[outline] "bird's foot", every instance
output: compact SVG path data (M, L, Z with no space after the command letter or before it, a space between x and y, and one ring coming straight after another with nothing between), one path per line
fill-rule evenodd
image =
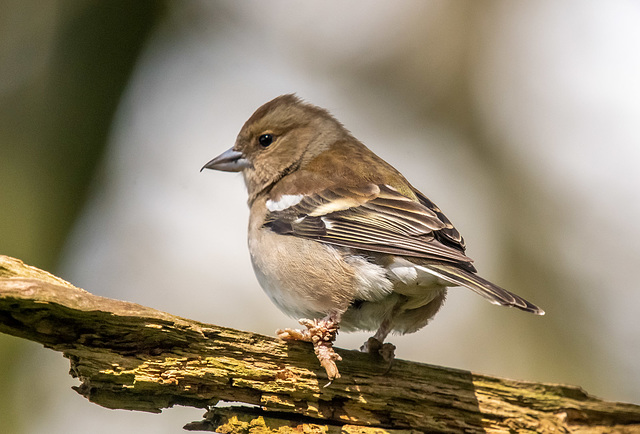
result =
M343 359L333 350L333 342L336 338L339 327L339 322L330 316L320 320L316 319L300 319L299 323L307 328L306 330L286 329L280 329L275 332L280 339L287 340L301 340L313 343L315 353L318 359L325 370L330 381L325 387L331 384L333 380L341 377L335 362Z
M386 362L389 363L389 370L392 363L395 358L395 352L396 346L390 343L383 343L379 340L374 337L370 337L360 348L360 352L366 352L372 355L380 357Z
M286 328L284 329L277 329L276 332L277 337L283 340L287 341L298 340L307 342L311 342L311 338L309 330L302 330Z

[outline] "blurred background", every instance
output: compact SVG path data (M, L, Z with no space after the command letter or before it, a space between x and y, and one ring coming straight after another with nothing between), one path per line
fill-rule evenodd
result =
M455 288L432 324L413 335L391 338L398 348L398 357L516 379L574 384L605 399L640 403L640 295L635 274L640 263L640 50L640 3L629 0L599 1L308 1L70 1L0 0L0 252L50 271L95 294L131 301L197 320L272 335L276 328L297 325L270 304L253 275L246 246L247 197L240 174L198 171L203 164L232 145L242 124L258 106L280 94L294 92L308 101L329 109L362 141L405 174L415 186L438 204L463 234L480 273L540 305L548 313L543 318L493 306L471 292ZM38 345L0 334L0 433L47 433L180 432L183 424L201 417L203 410L179 408L154 415L97 407L69 389L78 383L67 375L68 360ZM367 334L340 334L338 347L357 349Z

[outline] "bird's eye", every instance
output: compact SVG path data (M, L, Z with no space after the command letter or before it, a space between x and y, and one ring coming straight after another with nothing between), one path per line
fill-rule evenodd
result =
M259 136L258 140L261 146L265 148L271 145L273 141L274 138L272 134L263 134Z

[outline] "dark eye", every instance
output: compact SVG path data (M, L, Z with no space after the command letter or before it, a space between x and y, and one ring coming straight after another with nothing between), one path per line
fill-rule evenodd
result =
M265 148L271 145L273 141L274 138L272 134L262 134L264 135L259 136L258 140L261 146Z

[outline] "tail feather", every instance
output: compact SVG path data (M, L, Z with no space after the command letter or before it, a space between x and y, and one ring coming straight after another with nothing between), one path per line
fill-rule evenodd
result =
M468 288L487 299L492 303L505 306L512 306L525 311L540 315L544 315L545 312L537 306L533 304L521 297L505 289L498 286L474 273L465 270L451 265L443 264L430 264L423 267L431 273L449 282Z

